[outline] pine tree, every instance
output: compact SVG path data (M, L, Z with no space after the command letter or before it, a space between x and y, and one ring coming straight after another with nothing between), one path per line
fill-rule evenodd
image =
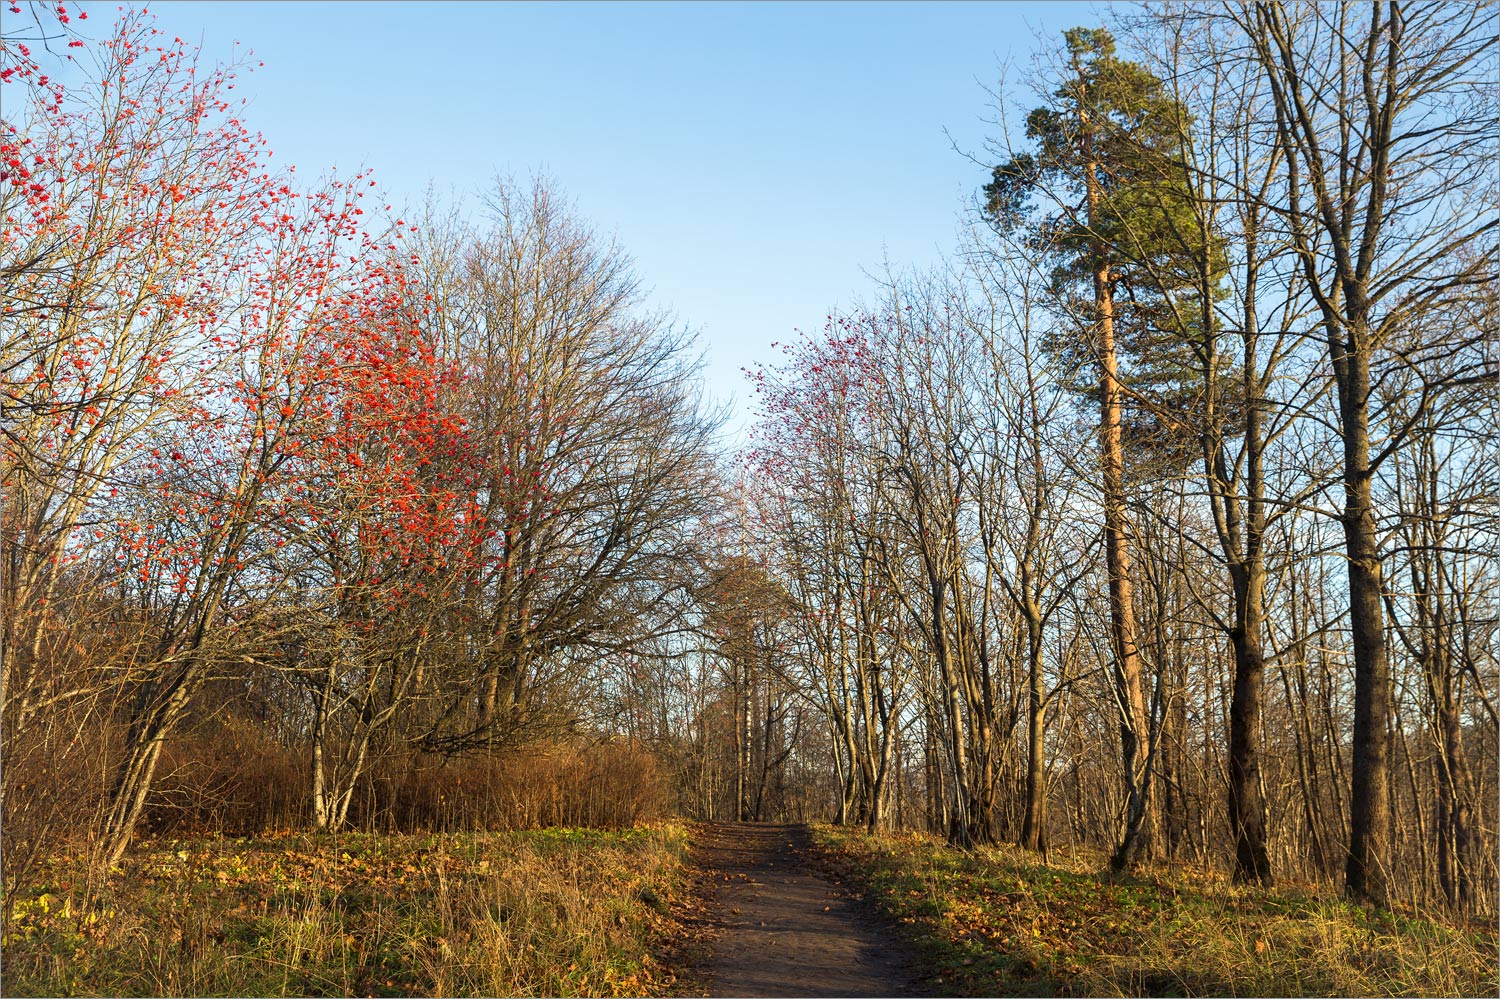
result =
M1068 71L1049 102L1028 114L1025 134L1034 147L997 167L984 190L988 215L1002 229L1022 232L1027 246L1053 262L1052 280L1058 300L1072 314L1088 318L1081 336L1058 336L1052 344L1067 370L1097 374L1099 441L1116 692L1121 712L1122 750L1127 789L1126 830L1111 862L1118 870L1133 866L1151 847L1148 805L1152 744L1133 603L1125 489L1126 433L1170 445L1184 395L1193 392L1194 367L1183 324L1204 311L1190 307L1204 258L1220 269L1223 251L1212 238L1193 240L1192 191L1185 181L1180 156L1191 122L1183 107L1165 94L1161 81L1139 64L1118 58L1108 29L1079 27L1064 32Z

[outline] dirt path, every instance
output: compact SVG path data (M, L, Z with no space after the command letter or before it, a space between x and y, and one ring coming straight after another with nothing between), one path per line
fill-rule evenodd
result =
M860 912L844 890L808 868L804 855L811 845L807 828L795 825L711 823L699 825L693 859L714 882L716 939L712 957L707 962L711 996L899 996L916 994L917 985L900 946Z

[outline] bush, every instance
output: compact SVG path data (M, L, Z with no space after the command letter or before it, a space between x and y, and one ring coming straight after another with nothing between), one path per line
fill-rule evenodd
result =
M89 831L95 828L102 810L116 742L114 730L91 719L85 705L67 704L47 714L44 722L31 726L25 739L12 738L8 729L5 734L3 768L0 772L0 792L3 802L3 834L0 838L0 866L4 873L5 894L28 882L37 862L60 852L85 848Z
M285 747L269 737L258 725L243 719L229 718L168 742L164 747L148 808L143 815L142 832L159 835L207 833L243 836L304 825L308 817L309 767L305 754Z
M385 824L402 831L512 830L559 826L625 828L667 814L666 783L653 755L626 741L609 741L595 744L544 744L528 747L502 757L481 757L443 762L412 761L403 770L386 766L372 777L372 785L387 784L387 793L366 795L351 808L351 822L370 829ZM385 819L371 807L379 804L389 813Z
M611 740L597 743L547 743L518 748L503 756L451 759L397 753L377 761L355 792L348 817L351 828L396 832L497 831L569 826L619 829L664 816L668 812L666 783L652 754L627 741ZM229 719L175 740L164 747L157 783L144 818L144 831L158 835L213 833L242 836L308 825L309 767L305 752L280 746L251 722Z

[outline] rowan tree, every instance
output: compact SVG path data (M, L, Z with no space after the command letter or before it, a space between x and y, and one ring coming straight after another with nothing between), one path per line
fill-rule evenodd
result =
M879 547L888 526L874 459L886 430L878 388L882 359L869 316L830 316L822 333L782 345L783 361L753 374L761 417L744 460L754 492L758 536L773 554L772 567L797 606L791 626L801 635L801 654L788 664L797 686L814 699L829 728L829 744L838 794L836 819L839 823L862 822L872 830L888 822L894 757L912 662L900 643L905 631Z
M193 497L164 501L212 445L189 431L195 421L213 435L205 404L234 350L222 327L242 314L245 266L238 251L268 228L280 197L275 180L261 168L265 144L245 128L228 96L235 67L200 68L180 40L168 40L144 15L126 15L108 38L89 49L83 80L66 94L36 70L6 65L28 83L23 98L7 105L2 154L8 168L0 189L6 262L3 347L6 514L5 691L7 725L13 738L22 738L36 708L100 692L100 678L72 677L72 687L36 700L38 652L47 635L68 628L51 610L66 572L88 561L102 591L144 607L166 600L127 586L181 588L182 533L165 524L148 533L133 515L151 502L180 518L202 506ZM163 653L143 637L132 656L158 660ZM102 542L115 547L114 557L104 561L86 554Z

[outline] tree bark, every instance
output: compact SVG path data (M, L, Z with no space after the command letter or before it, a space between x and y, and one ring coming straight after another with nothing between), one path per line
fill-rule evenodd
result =
M1122 397L1115 346L1113 295L1110 264L1101 262L1096 268L1094 282L1098 324L1098 358L1101 370L1100 391L1100 439L1104 494L1104 527L1116 693L1119 702L1122 751L1127 797L1124 833L1112 856L1111 867L1123 871L1136 865L1149 849L1152 833L1149 820L1149 735L1133 601L1125 498L1122 434ZM1090 205L1097 204L1097 184L1090 169Z
M1334 358L1341 375L1337 380L1345 453L1345 502L1341 521L1345 537L1351 630L1355 666L1353 742L1351 767L1350 844L1346 867L1346 890L1352 897L1384 906L1389 899L1388 866L1391 822L1389 780L1389 677L1382 601L1383 583L1372 492L1368 428L1370 381L1367 353L1356 349Z
M1262 566L1240 566L1235 579L1237 620L1231 637L1236 665L1230 717L1229 792L1229 817L1235 844L1235 881L1243 883L1271 884L1271 872L1266 846L1265 807L1260 790L1260 768L1258 747L1264 670L1264 659L1261 638L1264 579Z
M1025 794L1025 807L1021 840L1021 847L1045 854L1047 850L1045 756L1046 702L1042 669L1042 625L1040 609L1032 603L1026 610L1029 673L1028 680L1028 755Z

